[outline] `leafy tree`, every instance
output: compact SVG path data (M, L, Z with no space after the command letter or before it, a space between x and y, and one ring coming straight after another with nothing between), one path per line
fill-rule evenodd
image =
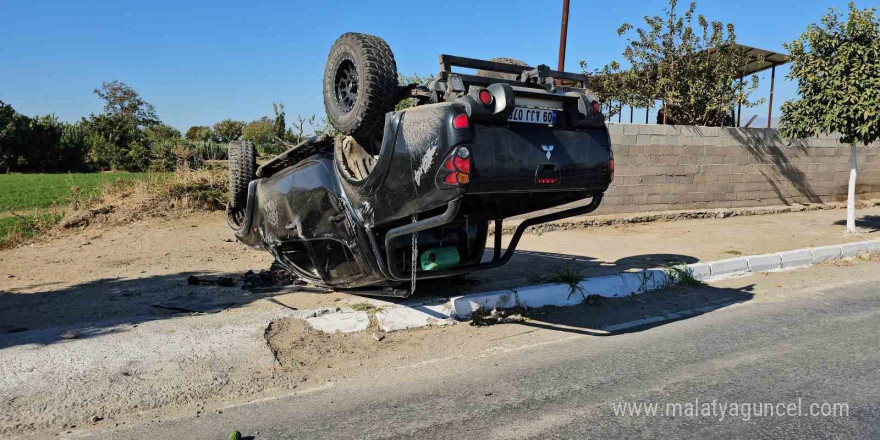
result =
M158 141L166 139L182 139L180 131L173 127L163 124L159 124L144 128L144 134L148 141Z
M855 232L855 188L857 176L856 143L869 144L880 138L880 23L873 9L859 10L850 2L848 20L843 22L841 13L833 9L823 17L820 24L811 24L798 39L785 45L791 56L790 78L798 82L798 98L783 103L779 131L788 138L803 138L823 134L839 133L841 142L850 144L850 172L847 209L847 232Z
M618 30L618 35L633 34L622 55L631 66L623 71L619 63L614 62L593 73L591 87L600 99L634 106L651 107L656 100L663 101L665 118L678 124L717 126L723 125L738 104L753 108L764 100L751 101L748 97L758 86L758 78L755 74L747 81L740 81L741 73L739 69L749 61L748 57L737 48L734 25L715 21L709 22L702 14L695 16L696 3L692 2L684 14L679 14L676 0L670 0L663 16L644 17L646 28L637 28L625 23ZM586 64L581 62L582 68L586 69Z
M218 141L222 143L228 143L228 142L241 139L242 133L245 123L241 121L237 121L230 119L225 119L225 120L218 122L213 125L213 132Z
M422 85L429 81L434 79L433 75L424 76L414 73L411 75L398 74L398 83L402 85ZM400 101L395 105L395 110L398 111L416 106L418 102L415 98L409 98Z
M104 110L105 114L133 120L137 125L144 126L156 125L160 122L153 106L142 98L137 91L121 81L112 81L108 82L103 82L100 89L94 89L94 92L97 96L105 101Z
M16 112L12 106L0 101L0 165L4 170L17 169L23 148L23 142L24 128L26 124L25 117Z
M185 139L191 141L204 141L213 140L214 136L211 127L205 126L191 126L187 131L185 135Z
M272 145L274 143L275 133L275 129L274 125L269 118L264 118L250 123L244 127L242 134L242 139L253 142L257 147L264 147Z
M284 139L286 132L286 127L284 105L279 103L273 103L273 110L275 115L274 124L274 136L278 139Z
M49 115L30 117L17 113L11 106L0 101L0 166L5 170L28 171L62 171L83 168L85 164L85 152L88 148L81 137L75 136L77 127L62 122L54 115Z
M103 114L99 115L92 115L81 123L87 131L87 141L90 145L89 160L101 169L116 169L139 170L148 166L150 158L149 152L146 146L143 132L139 128L136 120L121 114Z

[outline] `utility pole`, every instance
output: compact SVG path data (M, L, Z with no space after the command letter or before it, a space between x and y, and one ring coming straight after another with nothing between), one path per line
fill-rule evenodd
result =
M563 0L562 18L560 39L559 46L559 50L558 71L564 71L564 67L566 48L567 34L569 10L569 0Z

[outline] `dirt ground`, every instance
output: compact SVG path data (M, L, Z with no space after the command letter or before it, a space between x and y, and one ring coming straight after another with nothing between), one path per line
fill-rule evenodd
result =
M267 269L272 261L267 253L251 250L233 241L221 214L214 213L171 220L153 219L116 227L106 227L0 252L0 382L0 432L71 432L195 415L260 398L314 389L367 372L418 368L419 363L503 350L507 342L544 343L567 334L601 336L603 327L662 313L758 300L747 286L755 282L735 281L703 291L671 291L660 294L612 300L605 304L544 311L523 323L480 328L464 324L380 335L375 324L366 332L347 335L324 335L303 326L302 310L355 306L371 299L341 292L317 293L294 288L257 292L213 285L189 285L186 278L192 274L213 278L228 275L239 279L246 271ZM605 227L525 235L520 250L506 267L470 275L466 283L419 284L415 299L426 299L532 283L561 266L575 267L589 276L672 262L708 260L874 238L880 228L880 208L859 210L863 234L845 238L840 222L846 211L834 210L712 220L691 220ZM153 307L155 303L180 296L234 305L219 314L178 313ZM770 275L772 289L798 281L797 272ZM856 263L860 270L878 263Z
M238 285L231 287L187 285L188 275L240 278L248 271L266 270L273 260L268 253L252 250L233 240L221 213L195 215L181 219L152 219L121 226L90 229L74 235L0 252L0 332L74 324L90 320L139 317L166 316L170 313L153 307L156 302L183 295L218 302L234 302L237 307L265 297L267 293L244 292ZM477 291L497 290L537 283L563 266L579 270L587 277L680 262L690 263L880 237L880 206L858 211L861 235L843 236L844 210L829 210L710 220L706 219L610 226L524 235L516 255L502 268L471 274L462 282L427 282L418 284L415 299L446 297ZM313 293L294 288L286 295L270 292L282 304L300 309L357 304L366 301L365 297L340 293Z

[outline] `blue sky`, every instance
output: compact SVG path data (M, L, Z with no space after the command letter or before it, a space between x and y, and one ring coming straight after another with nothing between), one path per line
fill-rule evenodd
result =
M101 104L91 90L106 80L122 80L137 89L147 101L154 104L162 121L183 130L192 125L208 125L226 118L250 121L272 112L272 101L285 103L289 122L297 113L322 115L321 78L326 55L335 38L349 30L382 36L394 51L400 73L435 73L438 69L436 54L445 53L481 58L504 56L556 66L562 0L433 2L407 1L291 0L278 2L174 1L50 1L0 0L0 98L27 115L54 113L67 122L101 110ZM832 7L846 10L846 0L739 0L735 2L699 0L697 9L709 19L735 23L740 43L777 51ZM579 59L597 68L620 57L626 41L615 34L620 23L642 24L642 16L658 14L667 3L662 0L571 0L566 68L577 72ZM794 84L784 79L788 69L777 69L774 119L779 115L778 105L795 94ZM767 97L770 71L764 73L757 97ZM767 106L744 110L744 123L752 113L766 118ZM636 112L636 121L644 119L644 112ZM860 0L858 7L873 6Z

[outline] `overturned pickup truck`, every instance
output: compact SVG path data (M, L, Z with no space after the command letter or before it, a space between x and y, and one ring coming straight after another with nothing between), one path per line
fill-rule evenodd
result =
M227 209L228 222L238 240L250 246L269 251L281 265L305 281L335 288L359 289L379 295L408 296L418 280L455 276L503 265L510 259L524 230L531 225L595 211L615 174L609 135L600 106L586 90L588 79L583 75L550 70L546 65L531 67L510 58L485 61L441 54L439 75L423 84L399 85L395 60L387 43L378 37L348 32L335 41L324 69L323 94L327 115L339 136L320 135L304 141L257 168L254 146L247 142L232 142L229 148L231 202ZM505 250L502 246L501 233L503 219L590 198L577 207L531 218L520 223ZM495 228L493 250L485 252L490 225ZM478 70L475 75L453 72L452 67ZM395 112L395 107L406 99L410 107Z

